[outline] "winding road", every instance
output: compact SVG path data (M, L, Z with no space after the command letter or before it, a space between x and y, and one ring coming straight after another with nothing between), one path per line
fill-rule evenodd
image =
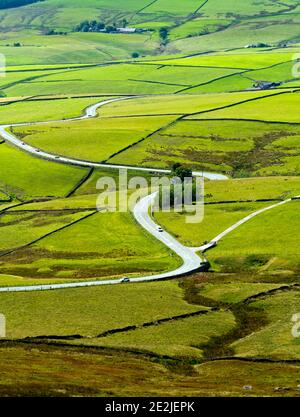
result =
M130 278L130 282L141 282L178 277L189 273L198 271L205 262L191 249L180 244L175 238L165 231L161 232L159 231L159 227L152 219L149 214L149 210L156 197L157 193L153 193L141 199L136 205L133 212L135 218L140 225L153 236L178 255L182 259L183 263L180 267L175 270L159 274L134 278ZM0 292L10 292L31 291L50 290L68 288L82 287L117 284L124 282L124 278L120 279L102 280L57 284L24 286L0 287Z
M63 123L73 121L77 121L97 117L97 110L104 106L115 102L140 98L141 96L130 96L126 97L116 98L99 102L90 106L85 109L84 115L77 117L60 120L41 122L34 122L20 123L0 125L0 136L6 141L18 148L35 156L46 160L69 165L92 168L126 169L145 172L152 172L165 174L169 174L172 170L164 169L152 168L123 165L118 165L94 162L61 156L49 153L32 146L24 142L11 133L6 130L10 128L18 126L27 126L42 125L56 123ZM225 175L217 173L203 172L194 171L193 176L202 176L211 180L226 180L227 178Z
M206 264L206 260L195 252L205 251L215 246L219 240L232 231L259 214L283 204L292 200L290 199L267 207L249 215L221 233L209 243L199 247L194 248L190 248L183 245L167 232L162 230L154 221L149 213L151 207L158 193L153 193L141 199L134 208L133 213L136 220L141 226L145 230L153 236L181 258L183 263L180 267L174 270L159 274L133 278L127 278L78 282L67 283L24 286L0 287L0 292L10 292L35 291L106 285L118 284L129 281L132 282L143 282L177 277L198 271ZM64 157L48 153L37 149L21 141L11 133L7 131L10 127L17 126L29 126L33 125L82 120L93 117L97 117L97 110L103 106L118 101L129 100L137 97L122 97L99 102L87 108L82 116L69 119L54 121L13 124L0 125L0 135L8 142L22 150L27 152L37 157L56 162L84 167L102 167L116 169L129 169L140 171L162 173L170 174L171 170L152 168L145 168L133 166L103 164ZM227 180L226 176L217 173L201 172L193 172L193 176L203 176L211 180Z
M265 212L277 207L285 204L293 200L292 199L292 198L285 200L267 207L261 209L256 211L245 217L218 235L208 243L203 245L199 247L189 248L191 249L195 252L204 252L216 246L219 241L228 234L235 230L237 228L249 221L255 217Z

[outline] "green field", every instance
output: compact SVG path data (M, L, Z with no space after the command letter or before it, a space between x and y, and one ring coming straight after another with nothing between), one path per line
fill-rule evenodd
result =
M297 252L297 247L299 224L299 206L297 201L291 202L286 205L275 208L270 212L263 213L234 231L223 239L219 246L210 253L209 257L214 264L215 268L222 271L249 270L272 271L280 273L298 273L299 269L299 258Z
M214 111L209 113L209 118L214 119L243 119L275 122L300 123L299 114L297 110L300 100L300 95L296 93L287 93L289 94L277 95L268 97L255 101L255 103L249 102L240 104L232 108ZM196 117L201 119L207 116L200 115ZM280 112L278 115L277 109L280 104ZM191 117L195 118L195 116Z
M120 347L124 349L135 349L153 352L159 355L175 356L181 358L202 358L202 353L198 346L208 341L213 336L220 336L226 333L234 327L235 323L233 315L228 312L213 312L202 316L183 319L175 323L166 323L152 328L134 330L123 334L113 335L98 339L84 340L84 344L95 346ZM199 329L204 329L200 332L199 333Z
M71 224L68 228L58 230L50 236L46 236L40 241L1 257L1 271L6 274L35 278L71 278L78 279L114 277L127 275L148 274L174 269L181 264L176 256L166 249L151 236L139 228L129 213L97 213L87 218L89 212L76 214L77 218L83 218L80 222L72 225L72 218L68 214L61 218L66 222ZM5 223L3 228L10 237L10 242L6 243L10 249L19 246L19 235L12 233L12 227L5 228ZM37 235L43 236L42 230L35 230L34 236L29 228L30 242L34 241ZM39 223L39 212L33 216L33 222ZM81 236L74 243L74 236ZM24 221L24 228L28 225ZM17 217L16 210L13 216ZM19 233L22 228L18 226Z
M239 179L231 179L225 182L223 181L206 181L205 186L205 201L210 202L239 201L237 202L253 201L261 199L277 199L279 200L294 197L300 193L300 177L277 177L263 177Z
M291 333L291 312L296 313L299 309L299 289L285 293L277 294L270 298L260 300L252 304L254 307L266 310L269 323L266 327L257 334L251 336L246 339L241 339L233 345L237 356L273 357L276 358L291 358L298 359L300 348L299 339L293 337Z
M238 303L248 298L257 294L269 291L281 287L281 284L251 283L231 283L221 284L211 283L207 283L201 288L200 293L202 296L210 299L224 303L231 304Z
M0 144L0 186L7 193L18 198L25 200L34 197L62 197L69 193L73 188L82 178L87 173L86 169L71 167L38 159L5 144Z
M201 118L209 117L209 120L181 119L165 128L148 138L111 159L115 163L120 163L125 160L134 165L139 165L163 167L169 166L178 161L193 168L224 172L236 177L262 175L272 175L281 174L286 175L297 174L299 170L299 155L297 147L297 142L299 134L299 125L295 123L289 124L276 124L239 120L224 120L220 116L217 120L213 120L214 115L222 111L202 113Z
M171 116L159 116L148 118L128 118L120 119L117 125L115 119L96 119L44 125L13 128L13 132L20 136L26 142L45 151L65 156L74 157L80 159L98 162L107 160L114 154L146 137L161 127L168 124L175 119Z
M166 213L161 212L154 214L157 220L163 227L174 235L187 246L198 247L206 241L210 241L220 233L238 221L255 211L267 206L267 203L236 203L232 204L225 204L205 206L204 211L204 220L200 223L191 224L188 228L185 227L186 213L174 213L176 212Z
M241 92L233 94L200 95L196 96L180 95L168 95L160 97L155 97L138 98L127 102L123 101L113 103L101 110L101 115L104 117L108 117L142 115L172 114L185 115L195 114L207 111L210 111L233 104L243 102L252 98L259 98L266 95L272 94L272 92Z
M89 213L68 213L60 212L48 213L40 212L34 213L28 212L24 214L18 214L18 212L12 212L8 211L2 215L0 220L1 234L1 238L0 253L4 253L9 250L20 247L52 231L71 223Z
M27 336L56 335L66 335L79 334L86 337L91 336L95 337L106 330L121 328L131 325L141 325L146 322L151 322L156 320L194 312L202 309L197 306L190 305L182 299L183 292L176 282L161 282L163 283L135 284L125 287L121 286L108 286L63 290L54 292L9 294L2 295L0 303L1 310L6 314L10 330L7 337L18 338L23 338ZM119 314L123 309L127 314ZM152 298L148 297L150 290Z
M246 363L239 361L222 361L210 362L182 370L175 368L166 368L163 364L152 361L139 355L113 353L109 350L100 352L73 348L49 347L45 345L40 345L36 348L3 344L1 348L2 359L1 364L2 383L0 387L2 396L23 396L29 392L34 396L43 396L47 395L58 396L159 396L163 395L168 396L208 396L213 392L219 396L248 396L243 389L244 380L256 386L253 395L258 396L286 396L297 395L296 381L299 373L299 365L294 365ZM289 391L277 393L273 390L279 386L289 387ZM267 373L269 382L264 379ZM18 377L18 386L14 383Z
M98 97L96 98L81 98L45 100L40 101L36 100L13 103L2 107L1 110L1 123L5 124L8 123L12 123L33 122L72 118L80 116L85 108L91 105L106 100L102 97Z

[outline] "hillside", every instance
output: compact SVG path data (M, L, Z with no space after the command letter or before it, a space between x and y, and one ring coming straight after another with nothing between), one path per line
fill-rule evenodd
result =
M8 63L17 63L12 48L14 43L22 41L23 47L26 47L37 63L41 61L40 48L44 47L50 50L49 62L98 62L110 59L127 59L134 51L146 56L160 54L186 54L242 48L247 45L259 44L274 47L290 45L292 46L300 42L299 28L300 14L300 1L290 0L283 3L270 0L262 2L247 0L242 2L215 0L185 0L183 4L182 0L132 0L128 1L88 0L84 2L77 0L46 0L24 6L0 11L1 47L8 57ZM93 20L101 22L107 25L125 26L147 30L143 33L124 34L82 33L73 33L74 27L82 22ZM54 35L61 32L69 34L65 36ZM165 28L164 33L160 32L160 28ZM43 36L49 33L53 36Z
M164 396L247 397L300 396L299 380L300 360L300 215L300 0L249 0L0 0L0 56L7 64L0 79L0 396ZM164 191L174 197L166 210L154 202ZM177 185L186 176L192 185L192 194L188 185ZM152 185L163 183L155 194ZM185 197L184 204L177 204L180 195Z

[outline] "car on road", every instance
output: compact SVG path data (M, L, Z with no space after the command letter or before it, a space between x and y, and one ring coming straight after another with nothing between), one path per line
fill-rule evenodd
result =
M160 226L157 228L158 232L163 232L164 231Z
M35 152L39 153L41 151L39 149L35 149Z
M59 156L55 156L55 159L60 159L60 157Z
M128 278L123 278L121 281L121 283L129 283L130 281L130 279Z

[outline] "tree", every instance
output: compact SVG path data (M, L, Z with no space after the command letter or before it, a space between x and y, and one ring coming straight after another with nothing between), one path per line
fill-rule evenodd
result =
M162 43L165 44L167 43L168 37L168 28L164 27L161 27L159 31L159 35Z
M172 169L172 175L180 178L182 182L183 182L185 178L191 178L192 176L192 170L188 168L183 167L180 163L174 163Z
M89 32L90 26L88 24L84 24L82 27L81 31L84 32Z
M181 167L181 164L179 163L174 163L172 166L172 172L175 172L177 168Z
M97 22L98 21L94 20L90 22L90 27L95 28L96 28L97 24Z
M139 53L137 52L133 52L131 56L133 57L131 58L138 58L139 57Z
M106 32L111 33L111 32L115 32L116 28L114 26L108 25L110 26L106 26Z
M97 31L101 31L101 30L105 29L105 24L102 22L98 22L97 25Z

